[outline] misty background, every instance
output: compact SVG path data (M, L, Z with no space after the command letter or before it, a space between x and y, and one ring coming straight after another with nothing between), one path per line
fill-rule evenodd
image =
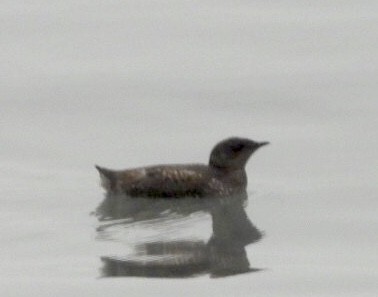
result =
M144 1L4 1L0 2L0 202L1 237L0 291L2 296L104 296L178 295L193 296L223 295L229 296L260 296L377 296L378 261L375 250L378 245L377 195L378 141L377 135L378 89L378 1ZM97 164L112 168L123 168L163 163L207 162L210 150L217 141L233 135L272 142L270 146L254 155L247 166L249 202L247 209L252 221L267 234L263 241L247 248L250 263L265 270L256 273L212 280L205 276L181 280L129 278L99 280L99 256L105 253L123 251L124 247L115 241L100 241L95 238L96 219L89 215L104 198L93 165ZM206 237L210 228L208 219L198 216L175 233Z

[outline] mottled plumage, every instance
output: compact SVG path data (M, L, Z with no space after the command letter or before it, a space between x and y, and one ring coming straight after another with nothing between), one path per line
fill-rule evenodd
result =
M201 197L215 195L227 196L240 190L245 190L247 183L247 177L245 171L245 165L253 152L260 147L267 144L267 142L260 143L247 139L233 137L225 140L217 144L212 151L210 157L209 165L201 164L175 165L158 165L132 169L120 170L111 170L96 166L100 174L102 185L109 193L122 193L131 196L156 197L179 197L188 196Z

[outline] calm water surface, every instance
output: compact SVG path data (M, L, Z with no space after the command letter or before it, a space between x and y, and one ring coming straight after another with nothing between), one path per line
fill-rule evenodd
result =
M178 296L252 296L377 296L378 262L377 176L378 142L376 135L378 105L377 64L378 3L371 1L320 1L308 5L299 1L263 2L166 2L142 1L91 3L83 1L36 1L28 4L18 1L4 1L0 4L2 29L0 101L0 165L1 235L0 296ZM233 134L273 143L254 155L248 165L248 202L227 207L238 220L219 220L220 206L186 203L175 205L147 204L148 212L138 210L146 205L107 200L99 186L95 163L113 168L122 168L165 163L207 162L210 150L216 142ZM229 240L235 224L245 231L246 242ZM221 244L212 238L221 236ZM134 207L139 211L128 213Z

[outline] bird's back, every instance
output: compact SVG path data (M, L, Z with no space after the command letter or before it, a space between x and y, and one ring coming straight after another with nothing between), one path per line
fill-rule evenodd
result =
M211 179L208 166L200 164L193 164L191 165L161 165L117 171L110 170L99 167L97 167L101 175L102 184L107 191L124 193L131 196L158 197L170 197L175 198L185 196L203 196L206 194L209 182Z

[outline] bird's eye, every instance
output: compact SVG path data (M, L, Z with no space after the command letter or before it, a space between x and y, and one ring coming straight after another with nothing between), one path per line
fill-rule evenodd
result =
M244 148L244 144L238 143L240 144L236 144L231 146L231 150L234 152L238 152L242 150Z

